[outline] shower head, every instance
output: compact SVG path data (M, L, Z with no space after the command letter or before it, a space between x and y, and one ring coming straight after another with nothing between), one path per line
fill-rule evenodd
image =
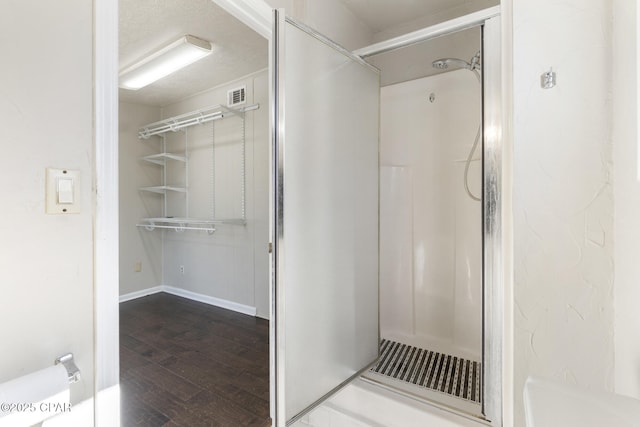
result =
M473 57L469 63L461 59L455 58L444 58L436 60L432 62L432 66L437 69L444 70L452 69L457 68L461 68L473 71L480 69L480 61L481 53L479 50Z
M454 58L442 58L444 59L439 59L433 62L432 65L434 68L444 70L452 68L462 68L466 69L471 70L472 68L471 64L463 60Z

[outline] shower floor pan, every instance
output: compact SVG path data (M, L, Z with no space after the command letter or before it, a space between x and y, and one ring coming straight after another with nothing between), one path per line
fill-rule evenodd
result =
M481 408L481 366L479 362L412 346L394 341L382 339L380 351L381 356L377 364L364 374L364 378L414 396L432 401L474 415L480 414Z

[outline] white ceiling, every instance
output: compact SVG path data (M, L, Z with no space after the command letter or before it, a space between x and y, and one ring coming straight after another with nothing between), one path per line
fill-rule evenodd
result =
M150 105L165 106L205 90L268 67L268 44L266 40L225 12L211 0L119 0L119 43L120 67L124 68L137 60L186 34L209 40L213 45L213 54L176 73L138 91L120 90L121 101ZM363 22L373 33L383 33L393 27L402 30L425 22L424 17L447 16L462 10L479 9L497 4L500 0L338 0ZM420 50L410 49L372 60L382 71L383 84L402 81L413 75L420 77L437 72L429 64L440 56L461 58L467 60L478 50L478 43L448 42L446 37L433 41L435 49L424 44ZM420 74L405 72L420 69ZM397 69L400 62L405 70ZM323 0L305 0L314 2Z
M213 43L213 53L204 59L151 85L136 91L120 89L120 97L121 101L150 105L164 106L185 98L191 95L268 67L268 44L265 39L249 29L216 5L210 0L119 0L119 51L121 69L187 33Z
M470 3L470 0L338 0L342 3L375 33L416 19L424 16L438 14L446 10L451 9Z

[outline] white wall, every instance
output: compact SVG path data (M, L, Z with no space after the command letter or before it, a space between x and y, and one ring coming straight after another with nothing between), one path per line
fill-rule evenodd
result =
M247 86L247 105L260 104L260 109L246 114L246 225L218 225L213 236L201 231L181 232L137 229L134 224L142 217L155 217L161 215L161 197L155 194L145 194L138 191L137 187L161 184L159 168L139 161L139 156L159 152L159 138L142 142L136 139L134 133L140 126L159 119L155 118L158 111L150 107L121 104L121 132L123 152L121 156L121 231L122 239L121 268L121 295L161 285L169 286L248 307L255 307L259 317L269 318L268 192L269 188L268 74L266 70L215 88L162 109L162 117L170 117L218 104L226 105L227 90L243 85ZM211 149L211 122L189 130L189 198L189 215L195 217L206 217L210 213L211 197ZM216 213L224 217L230 207L237 211L238 203L231 204L222 199L225 188L218 183L219 192L216 197ZM170 215L185 216L184 198L180 194L169 198L168 209ZM225 127L235 119L215 123L219 156L225 148ZM184 173L169 167L169 183L178 184ZM183 132L169 136L170 144L182 145ZM225 165L217 159L216 179L220 181L225 175L221 170ZM144 270L140 273L133 272L134 264L141 259ZM239 183L240 171L236 169L237 179L231 178L230 182ZM184 274L180 274L180 266L184 266Z
M381 89L381 156L380 245L381 329L382 337L429 349L479 360L481 355L482 319L482 258L481 203L471 199L465 192L463 179L466 160L474 141L481 118L481 88L475 76L467 70L458 70L385 87ZM469 182L472 193L481 196L481 146L479 146L470 165Z
M615 392L640 398L640 341L637 336L640 329L640 318L637 307L640 296L638 257L640 250L640 165L638 157L638 138L637 125L638 121L637 50L638 43L637 34L638 7L635 1L617 0L613 2L613 147L615 211L615 286L614 290L615 310Z
M562 380L598 389L612 390L614 363L613 340L613 208L611 127L610 110L611 52L611 6L608 0L558 2L546 0L541 2L513 1L514 154L513 177L514 202L515 332L515 381L516 425L523 426L522 391L526 377L533 374ZM548 90L540 89L540 75L551 67L557 72L558 87Z
M138 130L141 125L155 122L161 119L161 108L120 102L119 107L119 180L120 270L120 295L128 294L162 285L162 233L158 232L151 233L135 226L141 218L154 217L162 210L161 198L151 194L140 192L138 188L158 185L161 181L162 167L142 161L141 157L161 152L162 142L154 137L146 140L138 138ZM141 270L136 272L136 265L139 261Z
M227 91L245 83L247 87L247 105L260 104L261 108L245 115L246 139L246 226L232 225L219 225L216 232L211 236L204 233L166 233L164 247L164 284L193 292L256 308L259 316L269 318L268 285L269 276L268 263L268 190L269 186L268 167L268 84L267 71L224 85L163 109L163 116L168 117L216 104L226 105ZM198 169L190 157L189 187L200 181L210 181L210 170ZM225 209L229 211L229 204L216 199L216 211L222 215ZM182 264L186 274L180 274L179 268ZM190 210L195 206L195 200L190 202ZM235 175L239 170L229 170ZM217 162L215 167L220 168L221 164ZM216 180L223 176L217 173Z
M0 175L4 183L0 233L0 308L4 329L0 362L0 382L51 366L56 357L72 351L82 374L82 382L72 386L72 398L74 402L93 394L94 339L93 298L93 240L92 235L94 208L93 176L92 81L92 29L93 12L91 2L70 0L63 2L12 1L3 3L4 11L0 16L0 48L3 58L0 70L0 112L4 153L0 161ZM48 166L80 170L80 214L45 215L45 170Z

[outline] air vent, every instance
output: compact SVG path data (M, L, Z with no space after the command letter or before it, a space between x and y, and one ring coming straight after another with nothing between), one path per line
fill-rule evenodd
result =
M244 86L228 91L227 96L228 101L227 102L227 106L231 107L246 103L246 86Z

